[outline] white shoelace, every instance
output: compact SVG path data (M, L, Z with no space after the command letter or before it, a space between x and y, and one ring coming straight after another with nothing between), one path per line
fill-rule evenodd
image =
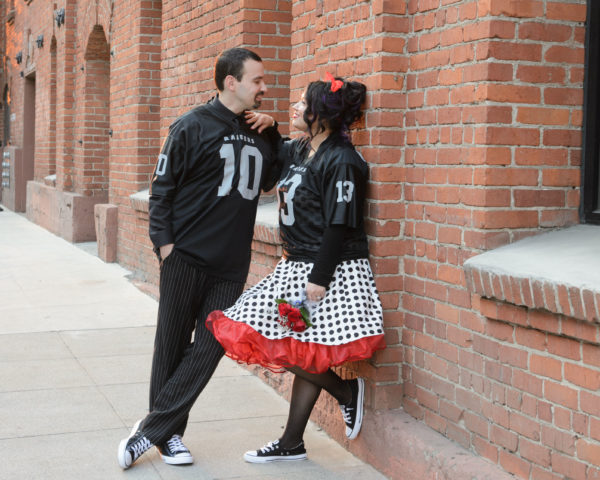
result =
M340 406L345 423L349 425L352 421L351 416L351 410L353 410L353 408L345 405L340 405Z
M134 461L146 451L150 448L152 447L152 443L145 437L142 437L141 439L131 445L132 450L133 450L135 455L133 459Z
M189 451L185 445L183 444L182 439L179 435L175 434L167 441L167 444L172 452L174 453L181 452L189 452Z
M264 446L260 449L261 453L267 453L276 449L278 445L278 440L276 440L271 442L270 442Z

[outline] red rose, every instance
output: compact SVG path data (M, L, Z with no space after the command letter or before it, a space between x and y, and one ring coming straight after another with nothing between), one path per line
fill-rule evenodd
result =
M283 317L286 317L293 309L293 308L290 304L286 303L280 303L278 306L279 315Z
M294 322L291 327L293 331L298 332L303 332L305 329L306 331L307 326L301 317L300 319Z
M308 312L304 310L301 302L297 302L297 305L300 305L299 308L295 308L289 303L282 299L277 299L278 305L278 311L279 315L277 319L278 323L284 327L296 332L303 332L310 326L312 326L309 321L304 319L302 312L308 317Z
M294 308L288 314L288 321L292 330L296 332L300 332L304 331L307 327L306 323L305 323L299 310Z
M303 319L299 310L295 308L291 308L287 315L289 321L293 323L297 322L298 321Z

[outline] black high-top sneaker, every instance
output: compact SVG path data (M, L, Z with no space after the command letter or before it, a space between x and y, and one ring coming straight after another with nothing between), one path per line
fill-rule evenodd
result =
M290 449L284 449L279 444L279 440L272 441L260 449L255 451L249 451L244 454L244 460L251 463L264 463L274 461L283 461L302 460L307 458L307 456L303 441L298 445Z
M175 434L167 441L157 447L162 458L165 463L173 465L193 464L193 457L188 449L184 444L180 435Z
M118 462L122 469L128 469L140 456L153 446L153 445L143 434L140 428L141 420L139 420L133 427L129 437L121 441L118 448Z
M364 380L360 378L349 380L352 393L352 398L350 402L344 405L340 404L340 408L346 425L346 434L347 438L352 439L356 438L361 428L363 416L364 390Z

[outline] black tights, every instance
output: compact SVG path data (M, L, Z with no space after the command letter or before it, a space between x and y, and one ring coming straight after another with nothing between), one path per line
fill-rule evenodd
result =
M345 404L351 401L351 392L349 384L330 369L320 374L313 374L296 367L290 367L286 369L295 374L294 378L288 419L285 430L280 440L282 448L290 449L300 444L311 413L322 389L324 389L340 403Z

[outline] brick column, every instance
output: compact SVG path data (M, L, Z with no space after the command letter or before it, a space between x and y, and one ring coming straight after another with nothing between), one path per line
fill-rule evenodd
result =
M139 212L129 197L147 188L160 146L161 45L163 5L161 1L119 0L114 5L112 17L113 29L111 48L111 118L109 194L109 203L118 206L118 235L117 254L119 262L146 278L157 278L158 268L148 237L147 211Z
M56 30L57 46L57 59L58 63L57 74L57 102L56 106L57 114L56 139L57 148L56 163L56 187L58 191L72 192L73 188L74 166L73 167L74 129L75 122L74 113L75 103L74 99L75 83L75 65L76 1L68 0L65 3L65 24Z
M497 321L523 322L519 308L495 307L468 291L462 264L473 255L543 231L576 223L579 193L585 1L563 2L541 0L511 1L507 0L447 2L449 1L408 1L411 33L407 48L411 58L407 77L405 223L407 248L402 308L405 313L404 409L447 437L502 466L506 470L523 478L543 477L535 463L548 470L547 451L539 442L536 424L545 414L538 408L548 408L533 393L542 382L528 373L522 345L539 348L525 340L539 334ZM516 395L529 406L515 406ZM534 403L537 410L535 416L528 410Z
M370 178L367 213L367 227L370 238L371 261L384 308L385 332L388 348L370 360L351 364L337 370L344 377L360 375L366 378L368 385L366 403L369 410L398 408L402 403L401 366L403 354L401 343L401 330L404 314L398 310L403 286L403 256L405 249L401 225L405 213L401 183L404 177L402 154L405 137L401 129L406 101L404 80L408 62L404 54L408 29L405 2L378 0L367 2L360 0L341 1L295 1L292 7L292 46L291 101L296 102L310 81L323 79L326 72L366 84L368 89L367 116L352 134L352 141L370 164ZM336 402L324 395L318 403L314 415L329 433L341 441L345 436L334 412L338 409ZM366 421L362 435L350 445L353 452L365 457L374 444L371 430L375 424Z

